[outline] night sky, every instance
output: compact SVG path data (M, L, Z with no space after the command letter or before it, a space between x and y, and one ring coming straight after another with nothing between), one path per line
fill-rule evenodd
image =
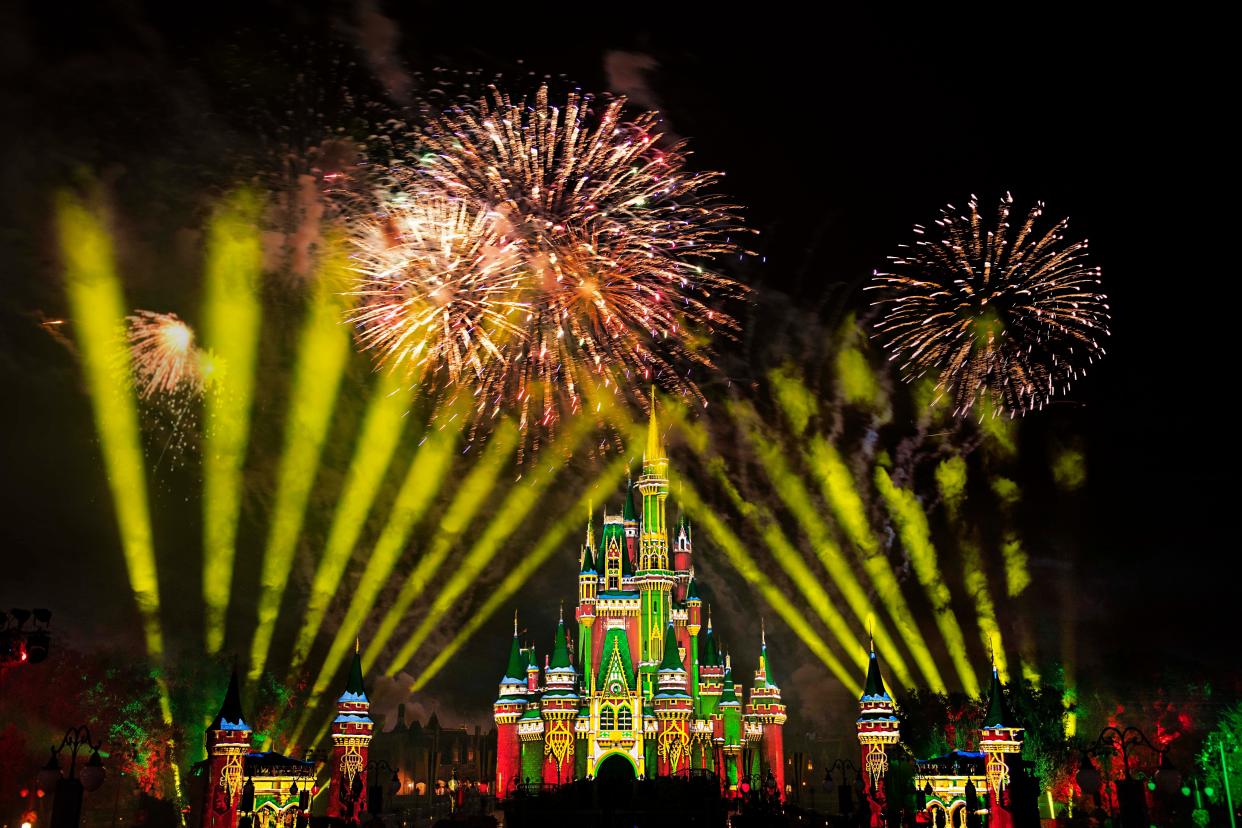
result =
M530 85L546 74L595 91L609 91L609 70L650 60L645 89L674 132L690 140L694 167L727 171L722 187L760 232L743 276L779 306L865 310L861 287L916 222L928 222L947 201L962 206L974 192L988 208L1008 189L1022 205L1043 199L1051 216L1071 216L1070 237L1088 236L1114 311L1109 356L1066 396L1022 424L1023 470L1031 479L1023 520L1035 581L1077 594L1080 668L1126 681L1157 682L1165 670L1234 684L1240 679L1232 626L1237 591L1232 342L1234 330L1231 175L1224 51L1211 42L1220 21L1177 22L1162 16L1091 20L1044 9L992 22L936 15L777 12L715 4L673 20L646 6L596 19L597 7L508 6L494 14L477 5L411 3L199 4L173 18L166 3L108 2L74 8L44 3L8 4L0 14L2 152L0 156L0 386L3 390L0 606L50 606L59 632L76 645L140 646L87 396L72 352L38 326L41 318L66 315L51 228L52 196L58 187L95 177L126 221L119 242L128 299L195 319L197 286L193 235L207 205L261 154L282 120L278 102L301 73L308 98L340 101L342 88L395 107L402 88L417 96L432 69L479 70ZM194 472L184 468L156 477L152 500L169 637L189 655L199 638L199 507ZM441 673L426 693L458 720L487 721L510 620L500 612L460 655L468 671ZM259 461L248 475L235 603L228 649L247 647L256 568L272 475ZM1045 484L1046 444L1078 441L1087 453L1088 488L1070 505ZM531 585L542 595L573 598L573 558L567 548ZM527 597L520 604L533 637L550 639L556 603ZM264 355L263 370L276 372L296 337L296 309L288 308L280 347ZM350 451L337 425L325 462L339 479ZM801 664L812 657L784 630L775 657ZM342 411L359 408L364 372L353 371L343 392ZM725 626L750 670L754 647L743 624ZM251 444L280 447L280 416L270 416ZM742 381L747 355L726 348L724 363Z

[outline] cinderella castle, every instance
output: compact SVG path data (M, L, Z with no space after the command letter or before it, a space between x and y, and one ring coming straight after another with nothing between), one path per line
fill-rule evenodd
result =
M542 666L536 648L522 643L515 618L514 636L493 712L498 730L495 791L503 799L525 783L562 784L583 778L674 776L700 770L712 771L732 785L746 778L773 776L777 791L784 792L783 727L787 713L771 671L761 624L759 660L747 702L741 684L735 683L730 657L712 628L710 612L699 594L693 574L692 528L681 518L670 536L666 519L669 465L660 437L653 404L640 479L627 487L621 515L605 515L598 546L590 520L580 555L576 625L562 617Z

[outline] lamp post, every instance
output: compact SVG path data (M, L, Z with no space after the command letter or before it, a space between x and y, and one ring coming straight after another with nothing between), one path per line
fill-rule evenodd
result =
M103 784L106 774L99 752L102 742L92 742L89 728L84 725L67 731L59 746L52 746L48 763L38 772L37 781L40 789L44 791L54 790L51 820L51 828L76 828L80 823L84 791L94 792ZM68 776L61 776L60 755L66 748L70 749ZM79 771L77 766L78 754L83 748L90 748L92 754Z
M367 797L367 809L373 817L383 812L383 789L380 784L374 782L376 771L382 771L392 774L389 789L390 796L394 796L400 791L400 779L397 771L386 760L371 760L367 764L367 779L373 782L368 786Z
M1109 725L1102 730L1094 743L1083 750L1077 781L1084 793L1090 791L1098 803L1098 792L1102 779L1089 756L1106 752L1105 744L1120 750L1123 761L1123 779L1113 781L1116 792L1116 807L1121 828L1144 828L1148 825L1146 801L1142 783L1132 777L1130 763L1130 749L1136 747L1144 747L1157 755L1159 764L1154 781L1157 788L1166 793L1181 788L1181 775L1168 759L1167 749L1157 748L1138 727L1128 726L1122 729Z
M840 815L847 815L853 812L853 788L848 779L847 772L853 772L855 786L861 781L861 773L855 765L848 759L839 758L826 769L824 786L827 792L831 791L834 786L833 773L840 768L842 775L842 781L838 790L838 807Z

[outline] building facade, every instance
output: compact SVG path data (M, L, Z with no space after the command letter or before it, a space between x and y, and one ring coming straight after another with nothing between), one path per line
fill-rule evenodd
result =
M199 789L191 796L202 828L236 828L244 815L255 828L295 828L299 816L309 816L312 799L320 792L315 780L322 769L316 761L292 758L273 752L255 752L251 741L252 731L242 711L238 675L234 668L222 707L206 731L205 739L208 757L193 768L193 780ZM337 701L337 714L331 726L332 751L327 770L327 815L348 822L358 822L359 814L366 809L368 755L374 724L369 714L370 703L363 686L361 660L356 648L345 690Z
M925 823L942 828L965 828L976 825L992 828L1035 828L1040 824L1037 803L1040 785L1021 755L1024 732L1010 706L998 671L994 665L988 707L979 734L978 751L956 750L942 756L915 760L913 783L919 810L923 811ZM901 805L910 798L907 791L889 789L889 755L902 748L899 722L894 701L885 686L875 650L872 644L867 677L859 701L860 712L856 727L861 751L863 783L870 828L899 825Z
M580 551L577 607L568 623L563 613L542 667L535 647L522 643L515 618L514 636L494 709L497 732L495 792L502 799L524 783L560 784L603 775L657 776L709 769L733 786L743 777L774 777L777 790L785 790L782 730L787 713L772 672L760 623L760 656L749 698L743 705L744 688L734 680L730 656L712 629L711 616L694 579L694 551L690 521L681 518L671 530L666 522L670 467L660 436L653 401L641 476L626 487L621 514L605 514L598 546L591 519Z

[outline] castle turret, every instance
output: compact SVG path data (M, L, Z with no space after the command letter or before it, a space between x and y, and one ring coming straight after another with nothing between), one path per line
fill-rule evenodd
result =
M691 525L684 515L679 517L675 530L673 544L673 565L676 585L673 596L675 602L682 603L687 599L689 583L692 578L693 558L692 559Z
M760 749L763 765L774 775L779 795L784 798L785 785L783 747L783 726L786 721L786 708L782 701L781 692L774 679L766 646L766 635L761 620L761 646L758 668L755 673L750 699L750 712L762 727Z
M735 685L733 681L730 656L726 653L724 657L724 669L721 694L717 709L720 715L720 724L719 735L722 739L721 750L723 754L727 780L730 785L738 785L740 770L740 755L743 748L744 735L742 729L742 706L735 691Z
M527 662L519 640L517 616L515 611L514 618L514 633L507 665L499 686L499 693L494 706L494 716L497 727L497 751L495 790L497 798L505 798L513 792L521 777L521 753L516 724L527 707L527 685L526 670Z
M674 574L670 567L667 529L665 516L668 491L668 461L662 444L655 408L655 396L653 387L646 448L644 454L643 473L637 484L642 497L642 517L639 541L639 560L634 581L640 593L640 632L641 636L640 669L644 693L648 698L654 691L654 679L664 651L663 640L671 614L671 594L674 583Z
M1015 760L1019 762L1025 730L1019 725L1006 698L998 670L994 664L989 702L980 733L979 749L984 753L988 787L989 828L1011 828L1019 822L1015 818L1016 809L1011 783L1023 770L1012 766Z
M208 779L202 816L202 828L234 828L237 824L237 810L243 787L244 758L251 750L251 729L244 719L240 698L238 672L234 666L222 706L206 730L205 739L208 756Z
M707 719L717 715L717 708L723 689L724 670L722 657L718 649L718 643L712 627L711 615L709 609L707 625L702 634L703 641L700 654L698 689L699 717Z
M578 663L586 673L587 685L584 689L590 693L590 666L592 662L593 627L596 616L596 607L600 578L597 569L594 546L592 517L588 515L586 538L581 555L579 578L579 603L576 613L578 624Z
M638 557L640 526L634 498L635 486L631 480L627 479L625 496L621 515L628 565L632 571Z
M693 713L693 701L687 690L687 675L672 624L669 623L664 638L664 654L658 669L658 691L653 698L653 707L658 723L657 750L657 773L661 775L674 775L690 767L690 719Z
M689 643L689 688L694 704L696 713L699 709L700 671L700 659L699 636L701 629L702 607L703 603L698 593L696 582L692 573L688 584L685 603L687 615L687 623L686 627Z
M860 713L856 726L861 749L865 793L870 811L869 825L873 828L883 828L886 799L885 782L888 771L887 745L895 744L900 740L899 725L894 702L885 687L873 643L870 650L868 671L862 694L859 701Z
M541 698L540 711L544 724L544 753L543 782L551 784L562 784L573 781L575 765L574 751L576 738L574 727L578 712L580 697L576 691L577 673L570 661L566 627L562 616L558 625L549 663L545 673L545 688Z
M357 821L359 811L365 806L367 785L366 774L368 752L374 724L369 715L369 701L364 689L359 649L357 641L345 690L337 700L337 715L332 724L333 754L331 768L332 794L329 802L328 815L348 821Z

